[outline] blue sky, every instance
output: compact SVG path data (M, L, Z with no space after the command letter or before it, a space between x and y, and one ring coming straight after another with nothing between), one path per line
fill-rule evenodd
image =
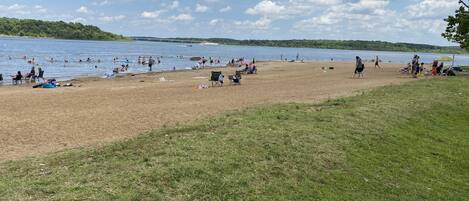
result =
M396 42L410 42L443 45L454 45L439 36L445 29L444 17L453 14L458 5L458 0L190 0L76 0L72 1L54 0L1 0L0 5L0 16L9 17L70 21L96 25L107 31L132 36L179 37L218 37L242 39L303 39L380 40Z

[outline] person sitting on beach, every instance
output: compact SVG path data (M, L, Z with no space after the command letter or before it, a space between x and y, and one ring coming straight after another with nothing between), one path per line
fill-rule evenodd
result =
M224 75L222 74L221 73L218 79L218 81L221 85L222 87L224 83Z
M411 69L411 65L409 62L405 68L404 66L401 70L401 73L409 73Z
M35 79L36 76L35 67L32 67L31 72L26 75L26 79L30 79L29 80Z
M257 74L257 69L256 65L253 65L251 72L251 74Z
M257 74L257 69L256 65L252 65L254 66L248 68L247 73L248 74Z
M250 69L249 65L247 64L246 63L244 70L242 70L246 73L248 73Z
M440 75L441 74L444 67L444 63L442 61L439 66L438 66L436 70L438 75Z
M12 77L13 83L15 85L19 84L17 83L22 83L23 76L21 72L22 71L18 71L16 75Z
M114 68L113 71L113 75L115 75L119 73L119 68Z

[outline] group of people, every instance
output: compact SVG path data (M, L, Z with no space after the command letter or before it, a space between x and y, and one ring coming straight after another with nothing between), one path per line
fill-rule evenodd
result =
M152 66L156 64L160 64L161 62L161 61L160 57L157 57L156 60L151 56L147 58L146 56L139 56L137 62L140 65L149 65L151 64Z
M257 74L257 67L255 63L250 63L252 64L246 64L244 69L243 70L244 73L249 74Z
M408 74L410 74L413 78L417 78L420 76L424 75L426 69L425 67L425 63L421 62L421 59L419 55L414 55L411 62L407 64L407 66L401 69L401 73ZM432 64L432 68L431 73L433 76L444 74L449 74L448 70L444 70L444 63L437 60L434 60ZM353 77L363 78L365 69L365 65L362 59L358 56L356 58L356 63L354 75ZM380 61L378 56L376 56L376 60L373 60L375 65L375 68L382 68L380 65Z
M423 73L424 69L425 69L424 66L426 64L422 63L424 62L420 63L420 56L416 55L414 55L414 56L411 63L411 73L414 78L416 78Z
M20 84L24 81L28 81L33 82L38 81L38 82L42 81L40 80L45 81L44 76L44 70L41 69L43 68L38 68L38 73L36 73L36 71L35 67L32 67L30 72L25 75L23 75L21 71L19 71L15 74L17 75L12 76L12 81L14 85Z
M420 61L420 56L416 55L415 54L411 62L407 64L407 66L401 69L401 73L407 74L411 74L413 78L417 78L420 76L424 75L426 69L425 67L425 63L421 62ZM437 60L432 61L432 66L431 75L435 76L440 75L443 73L444 69L444 62L440 62Z
M439 62L438 60L434 60L432 66L432 74L433 76L440 75L443 73L444 66L444 62Z
M215 59L211 57L210 57L207 59L206 57L202 57L197 61L195 69L196 68L203 68L207 66L207 65L210 66L218 65L222 62L221 61L220 59Z
M153 66L161 63L161 61L160 57L158 57L155 59L151 56L148 57L144 56L139 56L137 60L137 64L145 66L148 66L149 70L149 72L152 72L153 70ZM112 77L117 74L121 73L126 72L129 70L129 64L132 63L128 58L125 58L121 65L113 69L113 74L106 74L107 77ZM118 57L114 57L113 59L113 63L117 63L120 62ZM94 67L97 68L97 67L98 66Z

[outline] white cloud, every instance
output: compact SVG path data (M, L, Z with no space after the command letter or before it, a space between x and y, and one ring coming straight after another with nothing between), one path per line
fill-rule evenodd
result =
M76 12L86 14L90 12L90 11L86 6L82 6L76 10Z
M313 35L320 38L349 39L376 40L426 42L421 38L435 38L442 42L440 35L444 30L445 26L444 17L452 14L457 7L457 2L450 0L415 0L403 9L399 10L390 6L391 1L385 0L361 0L357 1L347 0L338 4L327 6L324 10L303 19L299 18L292 28L292 33ZM303 3L308 3L304 0Z
M18 4L14 4L9 6L8 5L7 10L18 10L23 9L27 6Z
M0 13L1 11L3 15L7 16L11 16L15 17L18 15L20 15L22 17L27 17L33 14L43 14L47 12L47 9L40 5L29 6L20 4L13 4L11 5L0 5Z
M407 7L408 14L412 17L417 18L432 18L445 17L448 13L457 9L459 5L457 1L451 0L424 0L416 4Z
M188 14L180 14L176 16L172 16L168 19L175 21L177 21L188 22L194 20L194 17L192 15Z
M108 22L119 21L124 19L127 17L124 15L118 15L116 16L104 16L99 19L102 21Z
M196 4L196 8L195 11L201 13L207 12L209 8L207 6L199 4Z
M225 20L221 19L214 19L209 22L209 24L213 26L218 25L218 24L223 22Z
M177 9L180 5L179 1L173 1L170 6L170 9Z
M158 18L160 15L162 11L145 11L143 12L142 12L140 16L144 18Z
M47 11L47 9L40 5L35 5L34 8L37 12L42 13L46 13Z
M102 0L104 1L94 2L93 1L92 5L97 6L104 6L109 4L110 2L107 0Z
M272 20L265 17L255 21L245 20L247 21L235 21L235 25L240 26L243 28L246 28L256 30L265 30L269 29L272 22Z
M280 5L272 1L268 0L264 0L259 3L253 8L249 8L246 12L247 14L256 15L277 14L285 10L285 6Z
M79 23L85 23L88 21L86 19L79 17L77 18L73 18L75 19L70 20L70 22Z
M229 6L227 6L225 7L220 9L219 12L223 13L226 12L230 11L233 9Z

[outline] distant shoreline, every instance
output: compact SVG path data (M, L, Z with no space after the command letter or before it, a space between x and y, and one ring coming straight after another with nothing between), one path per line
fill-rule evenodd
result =
M302 46L274 45L252 44L247 44L241 43L237 44L233 43L227 43L218 41L210 40L200 41L185 39L162 38L144 37L127 37L127 39L105 40L81 39L71 39L63 38L45 37L21 36L0 34L0 38L23 39L40 39L61 40L84 41L94 41L117 42L132 42L136 41L149 42L157 42L189 44L208 44L227 45L238 46L261 47L286 48L297 48L318 49L341 50L366 51L398 52L410 52L444 54L469 55L469 52L456 46L444 47L446 46L439 46L427 45L429 46L441 48L442 49L414 49L410 50L400 49L386 49L362 48L330 47L324 47ZM370 43L379 42L381 41L356 41L359 42L365 42ZM248 40L232 40L237 42L246 41L250 41ZM256 41L270 41L268 40L253 40ZM422 45L420 44L409 44L407 45ZM330 41L333 42L342 42L337 40L338 41ZM391 44L401 44L399 43L389 43ZM344 42L352 42L350 41L341 41ZM281 40L278 42L286 42ZM302 41L300 40L294 40L297 41ZM383 42L388 43L390 42Z
M404 52L438 53L443 54L469 54L469 52L456 46L441 46L421 44L403 43L395 43L379 41L360 41L350 40L346 41L336 40L301 40L297 39L289 40L241 40L229 39L207 38L208 39L200 38L168 38L142 37L130 36L129 38L136 41L157 42L184 43L194 44L211 43L215 43L221 45L250 46L265 47L296 48L328 49L345 50L372 51ZM356 48L356 45L373 46L369 48L365 47L360 48ZM379 48L380 45L385 47Z

